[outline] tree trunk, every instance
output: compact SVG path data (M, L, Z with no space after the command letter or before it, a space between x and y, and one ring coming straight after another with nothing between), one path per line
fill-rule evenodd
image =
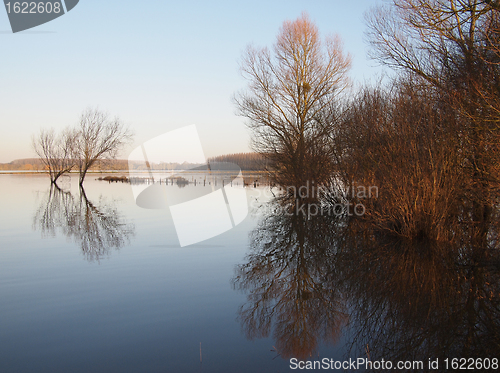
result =
M87 172L89 170L87 169L83 169L85 170L81 170L79 178L79 184L82 188L83 187L83 183Z

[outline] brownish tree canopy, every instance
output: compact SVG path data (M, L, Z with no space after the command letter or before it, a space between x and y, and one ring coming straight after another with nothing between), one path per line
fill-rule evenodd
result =
M329 110L348 83L347 72L350 66L350 57L342 52L342 44L337 36L321 39L317 27L305 13L296 20L284 22L279 32L273 49L248 47L241 65L241 71L249 83L247 90L236 95L235 100L240 115L248 118L247 126L253 131L253 146L255 150L274 161L282 176L291 179L296 179L299 174L307 178L314 177L304 172L306 166L311 170L327 169L323 163L328 160L326 142L332 125L325 119L325 111Z

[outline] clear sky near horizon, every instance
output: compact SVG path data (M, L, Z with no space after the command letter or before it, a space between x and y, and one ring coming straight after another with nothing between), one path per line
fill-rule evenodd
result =
M371 80L382 73L382 68L367 57L368 46L364 41L364 13L382 0L337 1L333 0L182 1L80 0L79 4L67 14L48 23L20 33L12 34L6 12L0 8L0 39L1 47L0 74L2 81L0 87L1 118L0 163L36 156L31 147L31 136L43 127L59 129L76 124L82 111L89 106L99 108L119 117L135 131L135 142L122 152L121 158L127 158L131 150L143 142L168 131L192 124L196 125L206 156L249 151L250 135L244 124L245 120L236 115L232 97L235 92L245 88L246 82L239 73L239 61L248 44L271 47L283 21L296 19L304 10L319 28L321 35L339 34L344 43L344 50L352 55L353 62L350 77L355 85Z

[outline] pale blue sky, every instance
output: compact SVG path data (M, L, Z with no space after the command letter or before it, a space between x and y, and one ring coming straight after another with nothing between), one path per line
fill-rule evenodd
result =
M62 128L77 122L79 114L88 106L97 106L113 115L117 115L136 131L135 143L123 151L122 158L126 158L132 149L148 139L185 125L196 124L206 156L249 151L250 134L244 125L244 119L237 116L231 98L234 92L244 88L247 82L240 76L238 62L246 46L251 43L257 46L272 46L283 20L296 18L305 10L316 23L322 35L338 33L344 41L344 49L353 56L353 66L350 75L356 85L372 78L382 71L366 56L367 48L363 35L365 28L363 13L380 0L342 1L335 0L225 1L182 1L80 0L79 4L69 13L51 22L18 34L11 33L6 12L0 8L1 77L0 94L1 131L0 144L0 162L35 156L30 146L30 137L42 127Z

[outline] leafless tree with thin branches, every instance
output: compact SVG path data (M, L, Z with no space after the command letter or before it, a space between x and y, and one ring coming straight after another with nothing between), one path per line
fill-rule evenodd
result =
M284 21L272 51L267 48L248 47L241 64L242 75L249 81L248 89L235 95L234 100L240 115L249 119L247 124L253 133L253 149L268 158L277 170L277 182L284 185L292 181L302 183L306 180L315 180L319 183L323 182L331 176L329 166L331 159L328 150L328 134L331 129L331 122L324 120L324 113L338 98L340 92L348 85L347 72L350 67L350 57L343 52L341 42L338 36L327 38L322 42L317 26L304 14L294 21Z
M75 165L75 160L73 157L73 150L75 146L78 135L77 131L67 127L60 135L56 135L54 128L47 130L41 129L38 135L32 137L32 146L35 151L49 172L51 183L56 184L59 177L66 173L70 172Z
M78 127L79 134L74 151L80 175L79 180L80 185L83 185L84 180L89 168L93 166L98 160L115 159L120 150L128 143L132 140L132 131L127 127L116 117L111 119L108 114L97 109L91 108L87 108L81 115Z

